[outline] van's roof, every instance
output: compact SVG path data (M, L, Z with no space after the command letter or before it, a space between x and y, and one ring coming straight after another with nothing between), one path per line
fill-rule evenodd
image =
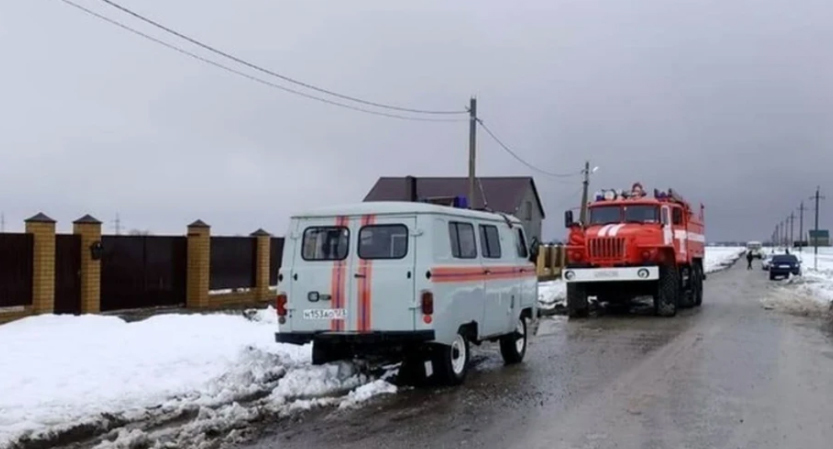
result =
M491 220L504 220L500 214L452 207L419 202L385 201L372 201L329 206L293 214L291 218L326 217L334 217L339 215L356 216L372 214L376 215L395 214L439 214L452 215L474 219ZM520 220L513 216L507 215L512 223L520 223Z

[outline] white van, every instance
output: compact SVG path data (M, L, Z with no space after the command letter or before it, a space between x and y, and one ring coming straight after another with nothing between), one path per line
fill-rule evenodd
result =
M748 241L746 247L747 251L755 258L761 259L763 258L762 243L758 241Z
M521 362L526 352L528 323L537 315L537 279L535 265L537 246L528 246L520 221L512 216L418 202L365 202L352 205L322 209L292 216L285 243L276 303L279 322L276 342L300 344L312 342L313 364L364 356L401 356L409 367L416 366L425 377L436 376L449 384L460 384L468 371L469 343L498 340L504 361L508 364Z

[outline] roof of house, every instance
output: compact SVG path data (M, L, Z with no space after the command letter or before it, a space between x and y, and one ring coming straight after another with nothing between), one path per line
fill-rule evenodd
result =
M829 238L829 230L824 229L822 230L818 230L817 232L814 230L808 230L810 238L813 238L817 236L820 238Z
M532 177L478 177L479 184L475 197L469 199L471 208L480 209L486 206L492 210L508 214L517 215L527 189L532 188L541 217L545 219L545 213L533 179ZM423 198L464 195L468 195L468 177L418 177L416 182L417 188L417 196ZM381 177L366 196L363 201L407 201L409 197L408 177ZM483 196L486 200L484 205Z

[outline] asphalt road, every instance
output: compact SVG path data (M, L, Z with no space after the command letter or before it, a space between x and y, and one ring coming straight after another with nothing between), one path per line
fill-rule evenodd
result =
M599 316L575 322L560 317L542 321L522 366L503 367L495 346L481 348L476 352L475 367L464 386L458 388L410 390L377 400L359 410L320 410L292 420L269 425L255 442L244 447L263 448L491 448L825 448L833 447L833 328L828 320L817 316L801 317L761 307L760 300L774 294L765 272L738 264L732 269L708 276L703 307L681 312L676 318L665 319L638 313Z

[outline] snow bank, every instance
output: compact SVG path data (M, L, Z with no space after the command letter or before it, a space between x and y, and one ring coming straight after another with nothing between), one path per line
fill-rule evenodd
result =
M229 413L242 422L252 418L251 413L283 413L320 404L358 403L375 395L396 391L390 384L360 389L363 385L374 385L374 380L349 362L314 367L310 364L311 346L282 345L275 343L276 317L272 306L240 316L223 314L167 314L129 323L115 317L89 315L79 316L46 315L27 318L0 326L0 417L0 448L31 440L60 441L62 433L83 426L93 435L124 427L125 423L141 421L162 421L184 415L195 416L194 425L181 430L198 432L201 425L231 425ZM124 431L112 437L124 440L142 438L137 433ZM256 404L257 408L241 406L246 403Z
M809 315L828 314L833 308L833 248L823 247L818 249L817 268L815 268L813 248L805 248L801 251L794 249L790 251L801 260L802 270L802 276L792 276L788 279L775 283L776 292L763 300L764 307L782 310L794 314ZM784 253L781 248L775 253ZM768 249L767 254L772 250Z
M704 267L705 273L711 273L723 270L733 265L745 252L745 247L710 247L705 248Z
M706 273L711 273L725 269L729 267L742 255L745 250L743 247L706 247L705 254L704 266ZM561 280L556 280L539 283L538 298L540 308L545 311L551 311L557 308L562 308L566 306L566 284Z

